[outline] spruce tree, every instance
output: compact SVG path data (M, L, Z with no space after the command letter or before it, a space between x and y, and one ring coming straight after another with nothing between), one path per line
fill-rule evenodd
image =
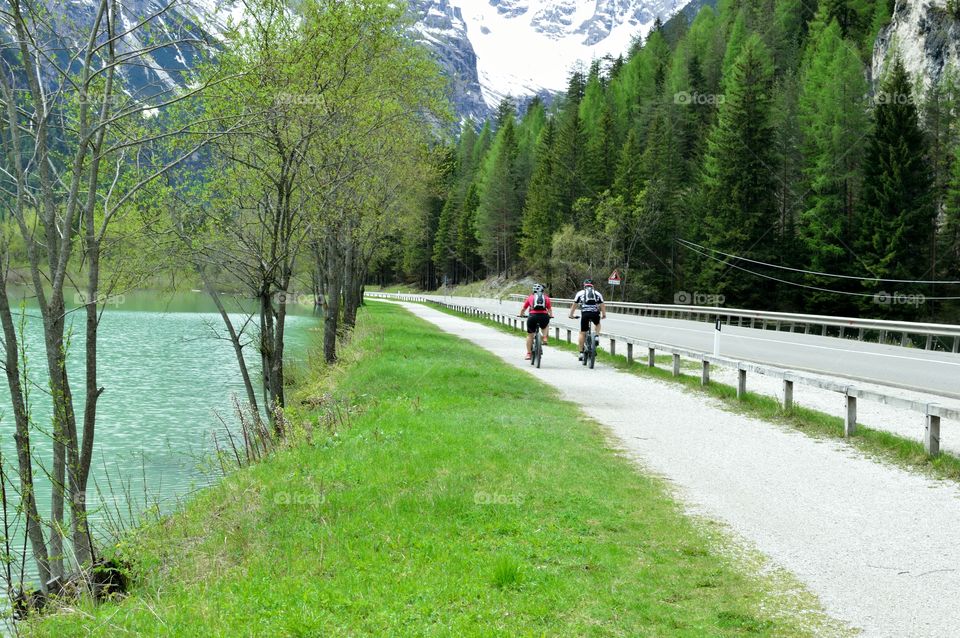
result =
M477 215L477 233L484 261L490 271L506 275L514 264L516 256L516 243L522 205L518 180L518 151L515 120L510 116L499 130L490 154L489 169L484 176Z
M932 266L932 251L936 217L932 199L932 185L925 138L919 124L918 111L912 95L910 80L901 59L897 57L877 96L877 104L874 110L874 126L865 157L863 206L859 219L860 239L858 245L859 257L868 266L870 274L876 277L911 280L931 279L935 270ZM907 317L918 313L919 307L894 302L896 297L881 298L885 303L865 306L888 316ZM897 283L897 291L882 290L889 293L922 294L929 291L920 286ZM866 282L869 288L875 289L876 284Z
M471 183L465 195L461 214L456 231L456 246L457 258L465 269L469 278L475 280L481 278L484 273L479 252L480 248L477 236L477 227L476 218L479 201L478 187L475 183Z
M801 84L800 113L806 194L798 228L806 256L808 270L840 274L854 274L863 270L852 252L857 232L855 214L860 198L861 165L869 126L865 100L867 87L855 45L843 38L840 26L834 19L824 26L822 22L814 26L810 47L807 52ZM811 290L807 300L811 310L834 313L848 313L853 310L849 297ZM811 276L804 281L810 286L852 291L855 287L841 280Z
M573 204L588 191L583 170L585 151L585 134L577 103L567 103L558 116L557 137L553 159L555 163L555 183L560 196L560 217L563 224L573 221Z
M719 109L718 120L709 137L703 180L705 217L703 242L711 248L768 262L776 261L778 255L777 236L776 163L773 151L774 132L771 123L773 67L769 52L758 36L754 34L746 39L725 83L725 100ZM775 305L771 286L764 281L711 259L703 258L700 283L704 291L725 296L728 303L748 307L770 307Z
M536 163L527 193L522 220L520 246L521 256L527 264L539 272L548 271L553 234L560 226L561 197L557 187L557 173L558 167L554 156L557 139L557 126L555 120L551 118L545 125L536 148Z

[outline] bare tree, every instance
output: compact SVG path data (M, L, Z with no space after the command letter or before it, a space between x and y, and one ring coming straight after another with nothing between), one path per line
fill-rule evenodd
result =
M53 421L53 456L49 469L52 491L50 519L43 525L36 504L35 468L21 370L16 364L20 344L5 288L0 297L0 321L3 325L7 378L14 406L20 491L27 516L27 532L43 589L62 582L68 568L89 566L95 557L92 536L87 523L86 495L96 432L97 402L105 389L99 385L97 367L98 328L103 306L101 263L111 227L145 186L183 161L204 144L202 139L172 155L156 153L158 141L188 134L190 125L159 128L150 116L204 88L181 91L167 84L139 92L136 99L123 90L122 81L131 71L153 66L151 54L168 47L204 47L194 36L150 27L172 10L172 2L132 23L123 18L118 0L96 0L89 24L70 24L48 3L41 0L4 0L0 21L12 38L0 45L0 130L5 161L0 172L0 196L26 247L29 285L41 313ZM65 291L74 284L85 319L83 414L78 417L73 408L74 387L66 366L68 314ZM73 280L78 274L85 280L82 285ZM76 565L64 565L67 555Z

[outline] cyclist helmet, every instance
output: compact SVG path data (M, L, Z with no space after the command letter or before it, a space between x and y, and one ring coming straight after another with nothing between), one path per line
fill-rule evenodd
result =
M585 287L593 287L593 283L592 279L588 279L590 278L584 280L583 285Z
M533 293L536 294L543 293L545 289L543 285L538 283L533 285Z

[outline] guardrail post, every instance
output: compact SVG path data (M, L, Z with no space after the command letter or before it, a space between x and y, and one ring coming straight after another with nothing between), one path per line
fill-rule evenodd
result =
M783 392L784 396L783 403L784 410L790 410L793 406L793 395L794 381L785 378L783 381Z
M925 350L931 350L933 345L933 335L927 335Z
M853 394L854 388L847 388L846 393L846 406L844 426L844 437L849 437L855 434L857 419L857 397Z
M738 366L738 374L737 397L738 399L742 399L746 393L746 388L747 370L743 368Z
M656 366L656 353L655 348L649 346L648 351L648 367L653 368Z
M572 343L572 334L570 329L566 329L566 339L568 343Z
M680 376L680 365L681 361L680 359L680 355L673 353L673 376Z
M905 348L908 344L909 339L908 338L908 333L904 332L903 331L901 338L901 346Z
M633 344L631 343L627 343L627 360L628 364L632 364L634 359L633 354Z
M608 341L610 341L610 354L615 356L616 352L616 343L615 339L612 338Z
M709 373L710 365L708 359L702 359L702 366L701 385L704 386L708 385L710 380Z
M954 337L952 351L954 353L958 353L958 349L960 349L960 336L956 336L958 337Z
M560 328L555 326L555 337L558 342L560 341Z
M939 455L940 447L940 425L941 417L933 412L936 404L929 404L927 408L925 433L924 438L924 448L926 453L930 456L935 456Z

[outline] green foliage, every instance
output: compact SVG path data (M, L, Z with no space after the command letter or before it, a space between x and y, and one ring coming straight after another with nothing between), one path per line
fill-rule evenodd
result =
M476 220L477 237L479 241L481 254L488 269L495 273L507 273L514 264L517 254L516 241L523 201L517 137L517 129L512 115L507 117L498 132L488 157L488 168L481 183Z
M536 148L537 162L530 183L524 207L520 243L520 254L525 261L541 272L548 272L553 235L560 223L561 196L557 188L557 172L561 170L554 158L555 148L557 141L557 126L555 120L551 118L545 125Z
M854 245L858 228L855 214L861 197L860 176L869 123L866 110L867 86L857 63L859 58L854 44L844 38L839 24L833 19L825 26L821 23L815 28L804 66L800 99L800 114L805 175L808 187L798 230L808 256L807 267L814 271L847 274L856 274L862 265L850 259L849 248ZM849 304L840 305L836 296L813 291L809 303L817 311L832 312L849 311ZM812 276L806 279L811 286L828 287L838 282Z
M933 272L931 249L934 242L936 213L934 208L930 167L926 157L927 143L920 126L910 80L901 60L897 58L877 97L878 103L874 112L874 130L869 139L865 161L863 206L859 221L860 236L857 246L860 257L873 276L897 279L930 279ZM916 312L916 307L904 304L880 305L880 310L891 316L908 316ZM902 294L923 294L923 288L907 284L896 292Z
M567 89L548 110L536 99L521 119L513 118L517 152L512 172L507 170L498 140L509 119L507 104L479 130L461 136L458 155L473 154L473 163L445 196L454 212L471 182L483 203L475 223L490 271L532 272L544 279L569 276L572 262L583 268L632 270L632 281L620 290L635 300L669 302L680 289L724 295L729 303L775 309L850 313L859 311L856 295L885 289L873 280L897 252L887 246L887 263L871 246L885 216L875 214L876 200L867 205L865 179L892 158L868 153L874 113L880 122L883 105L871 110L868 72L875 35L893 14L891 0L721 0L716 9L704 6L690 24L676 19L633 44L625 57L595 61L571 74ZM933 182L929 190L921 181L914 194L929 193L920 208L945 211L940 229L934 230L926 213L909 222L923 227L924 245L900 270L908 278L929 278L960 269L954 234L960 209L955 162L960 144L960 83L949 77L926 92L921 118L927 139L901 148L897 167L927 162ZM791 267L864 278L860 281L813 275L778 273L787 283L774 282L765 267L739 262L721 264L678 244L678 238L694 240L716 250ZM563 246L576 245L572 233L598 239L602 250L581 261L551 257L560 228L565 228ZM492 199L501 201L499 233L491 222ZM896 188L878 189L874 180L873 195L887 198ZM449 244L445 220L439 243ZM512 241L502 230L514 228Z
M756 34L747 38L725 81L725 100L719 110L717 123L710 134L704 168L704 197L706 206L703 243L711 248L764 261L775 261L778 255L775 230L778 224L775 173L770 169L777 164L773 151L774 131L771 120L772 108L773 68L768 49ZM702 264L700 286L711 294L723 295L737 306L751 307L770 303L771 287L746 278L719 261L708 260Z

